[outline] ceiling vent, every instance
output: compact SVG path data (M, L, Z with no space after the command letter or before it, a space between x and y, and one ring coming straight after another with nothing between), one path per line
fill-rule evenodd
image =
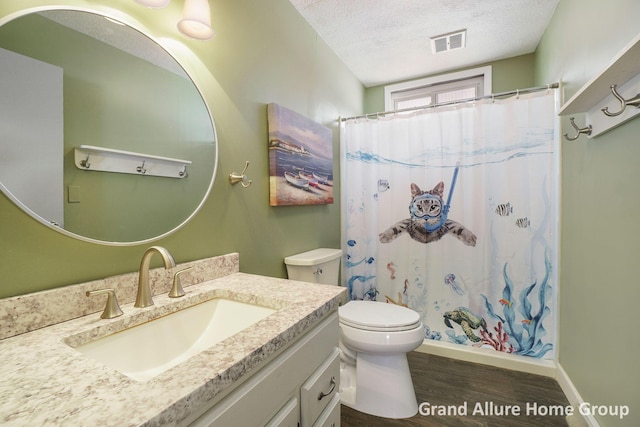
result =
M436 54L448 51L464 48L466 44L466 29L458 31L433 37L431 39L431 44L432 52Z

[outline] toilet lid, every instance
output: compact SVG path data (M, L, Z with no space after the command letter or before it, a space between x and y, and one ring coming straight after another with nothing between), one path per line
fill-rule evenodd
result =
M351 301L343 306L339 307L339 321L344 324L355 328L376 331L399 331L413 329L420 325L420 317L418 313L411 309L393 304L371 301Z

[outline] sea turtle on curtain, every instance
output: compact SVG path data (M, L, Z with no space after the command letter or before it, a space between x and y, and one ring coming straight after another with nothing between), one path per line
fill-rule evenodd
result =
M453 328L451 321L459 324L468 338L473 342L478 342L482 339L473 333L473 330L482 327L483 330L487 331L487 326L486 322L483 318L479 317L465 307L458 307L457 309L444 313L444 322L447 327Z
M415 240L421 243L430 243L438 240L447 234L451 234L468 246L476 246L477 236L461 224L446 217L448 206L443 203L444 182L440 182L431 191L422 191L415 183L411 183L411 192L412 198L409 209L411 216L395 224L378 235L381 243L386 243L390 242L405 232Z

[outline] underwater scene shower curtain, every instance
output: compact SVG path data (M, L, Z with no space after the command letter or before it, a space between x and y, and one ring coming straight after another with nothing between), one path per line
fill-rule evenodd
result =
M406 306L418 312L424 324L425 338L538 358L552 359L555 355L559 191L559 157L556 89L501 100L493 99L388 117L351 119L341 122L343 229L343 284L349 288L350 299L379 301Z

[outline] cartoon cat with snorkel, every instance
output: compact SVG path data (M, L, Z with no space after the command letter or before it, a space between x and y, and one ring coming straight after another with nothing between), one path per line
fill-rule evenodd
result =
M461 224L447 218L449 207L449 200L445 205L443 201L444 183L440 181L431 191L422 191L415 183L411 183L411 192L412 198L409 208L411 217L398 222L378 235L381 243L389 243L403 233L408 233L411 238L421 243L429 243L441 239L444 235L451 234L468 246L476 246L477 236ZM452 188L454 187L457 173L456 167Z

